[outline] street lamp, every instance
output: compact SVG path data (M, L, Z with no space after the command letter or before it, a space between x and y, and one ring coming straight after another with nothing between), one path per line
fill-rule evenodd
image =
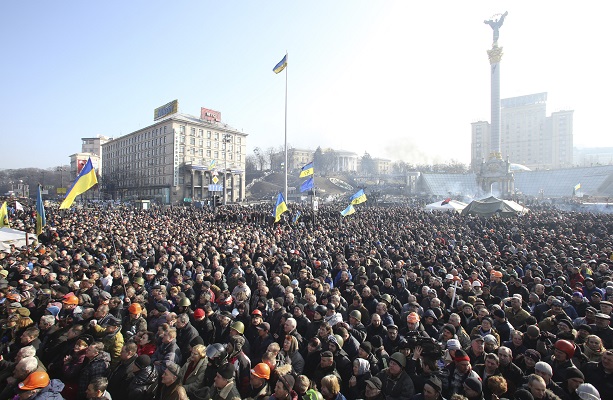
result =
M223 139L224 161L224 169L223 192L223 205L227 205L227 161L228 143L230 143L232 139L232 135L225 133L222 138Z

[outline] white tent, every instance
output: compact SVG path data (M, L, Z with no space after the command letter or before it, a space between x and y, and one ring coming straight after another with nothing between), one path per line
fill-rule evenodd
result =
M432 212L433 211L445 211L449 212L454 211L460 213L468 204L455 200L451 200L447 203L443 204L443 201L439 201L429 204L425 206L425 210Z
M26 245L26 233L18 230L6 227L2 227L0 230L0 251L8 252L10 250L10 246L13 245L19 248ZM30 244L37 240L37 235L29 233L28 236L28 240Z

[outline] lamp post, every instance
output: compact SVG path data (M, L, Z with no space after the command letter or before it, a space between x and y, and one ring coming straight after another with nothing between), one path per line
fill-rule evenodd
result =
M223 141L224 159L224 163L223 196L223 205L227 205L227 161L228 143L230 143L232 139L231 135L226 133L222 137Z

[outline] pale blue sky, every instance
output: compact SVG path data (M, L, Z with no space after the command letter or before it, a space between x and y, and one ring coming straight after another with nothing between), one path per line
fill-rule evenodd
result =
M548 113L562 109L575 109L575 146L613 146L608 119L613 67L607 48L611 34L601 10L569 1L356 1L352 0L296 2L240 1L16 1L3 3L0 24L3 54L0 70L0 106L5 117L0 129L5 147L0 168L49 167L68 163L70 154L80 151L80 138L100 134L117 137L153 123L153 109L177 98L181 112L199 116L200 106L221 111L223 121L249 134L248 149L283 145L285 73L275 75L271 68L289 51L288 143L300 148L331 147L411 162L455 160L470 161L470 122L489 119L489 67L486 51L491 45L492 31L483 21L496 13L509 12L501 31L499 43L504 49L501 90L503 98L545 91L549 93Z

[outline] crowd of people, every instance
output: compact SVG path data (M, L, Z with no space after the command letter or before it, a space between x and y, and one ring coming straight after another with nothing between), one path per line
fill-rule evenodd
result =
M0 400L19 399L232 400L236 399L305 400L496 400L500 399L577 400L613 399L613 328L609 325L613 310L613 216L572 213L535 207L526 215L510 218L463 217L452 213L432 214L407 206L365 206L344 219L339 214L339 205L322 205L314 219L309 209L293 204L278 224L271 220L271 205L221 207L216 210L174 207L143 210L95 206L70 210L46 209L46 224L37 242L0 253ZM34 232L36 208L26 205L22 211L11 210L10 221L13 228Z

